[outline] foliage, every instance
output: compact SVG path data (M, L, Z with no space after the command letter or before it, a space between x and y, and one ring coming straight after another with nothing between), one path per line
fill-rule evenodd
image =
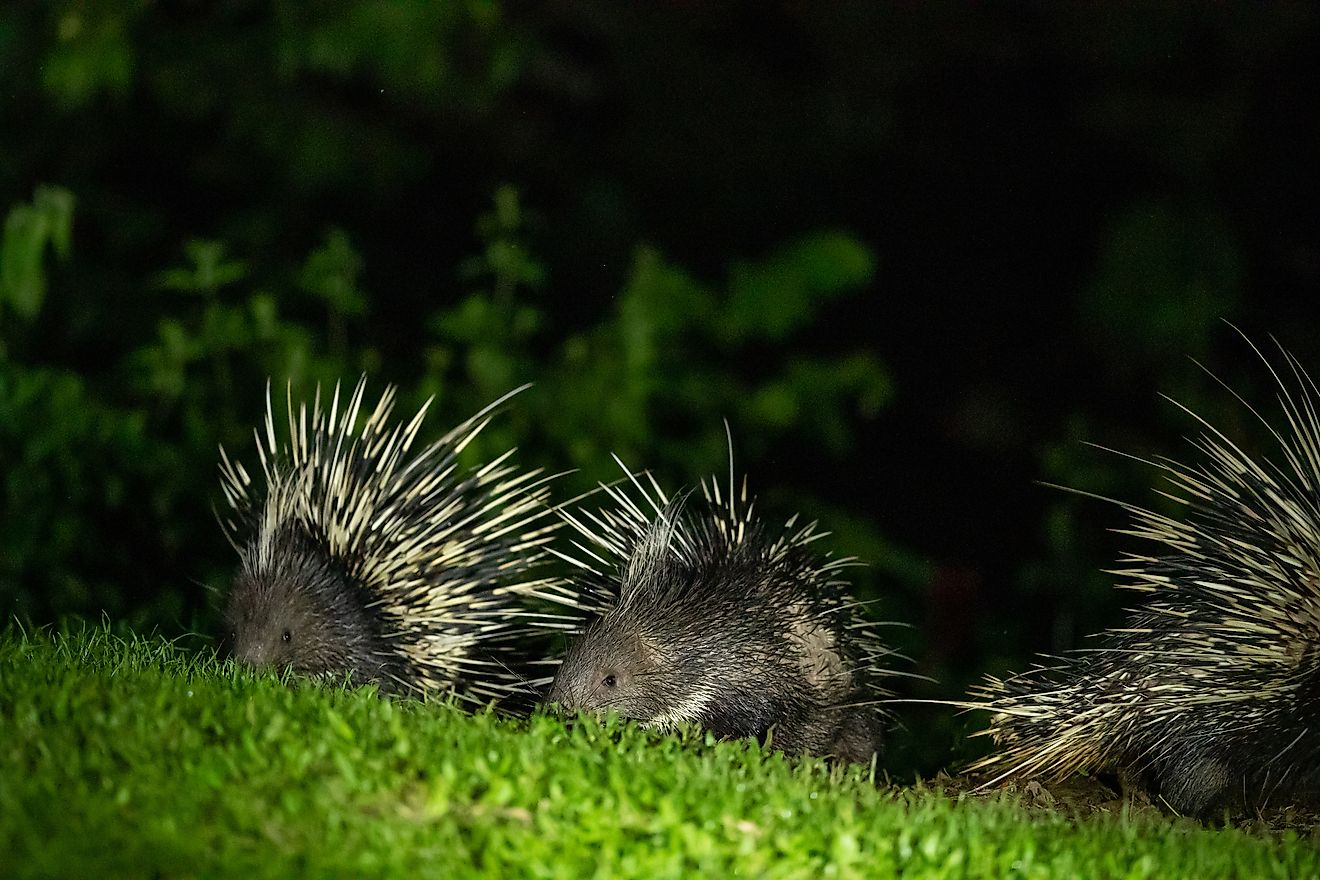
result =
M74 199L71 193L59 187L38 186L31 204L18 204L12 207L7 216L0 245L0 312L6 302L19 318L31 321L40 309L47 285L43 258L48 245L61 258L67 260L70 256Z
M175 875L277 877L293 875L627 877L707 876L1102 877L1299 877L1320 871L1314 842L1288 834L1265 839L1146 816L1117 815L1074 821L1060 815L1025 814L1012 800L955 800L928 789L878 788L862 769L830 772L820 760L790 760L743 742L713 743L697 735L661 736L611 721L505 720L490 714L465 715L451 704L382 700L372 691L292 686L142 636L122 640L95 629L58 635L9 633L0 638L0 868L5 877Z
M98 376L10 357L0 363L0 458L8 462L4 517L21 525L4 533L2 597L9 611L40 621L71 613L127 615L174 629L206 623L205 593L191 582L222 583L230 559L209 514L217 442L246 454L267 377L300 391L381 370L387 345L362 332L371 299L362 287L364 261L343 229L332 229L280 288L256 287L259 269L218 240L184 241L184 262L145 278L156 300L154 336L125 331L120 338L146 341L114 352L119 364ZM644 247L612 313L558 345L543 339L555 316L533 297L548 273L530 252L517 190L503 185L476 227L485 247L454 271L475 287L456 303L432 309L421 377L403 384L405 398L440 397L439 425L458 420L518 384L536 382L515 413L483 438L485 450L520 444L537 465L583 471L569 492L618 476L608 456L616 451L637 467L655 467L677 488L727 464L723 417L736 427L737 447L754 460L776 439L811 430L825 451L846 449L856 420L873 419L889 396L888 375L870 352L785 356L760 374L736 368L749 347L784 343L810 324L819 307L868 283L873 267L868 249L844 233L819 233L794 242L762 261L738 263L723 290L704 285ZM14 329L15 351L36 351L19 327ZM55 238L67 255L67 221ZM392 372L406 373L407 354ZM680 424L671 434L657 426Z

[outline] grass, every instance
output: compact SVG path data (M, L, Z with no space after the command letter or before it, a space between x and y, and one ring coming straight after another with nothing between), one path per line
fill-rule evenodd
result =
M953 799L931 790L876 787L860 771L831 773L820 761L790 761L750 744L653 735L623 724L472 716L449 705L381 700L370 691L287 685L148 638L121 639L98 628L70 636L0 634L0 877L272 877L305 876L384 877L862 877L1299 877L1320 875L1320 850L1293 832L1267 837L1126 813L1072 821L1059 814L1029 814L1009 799Z

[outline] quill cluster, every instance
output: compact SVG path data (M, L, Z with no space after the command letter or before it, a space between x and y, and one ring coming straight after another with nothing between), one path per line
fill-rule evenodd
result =
M1170 483L1165 493L1185 509L1178 519L1125 503L1133 521L1127 533L1151 547L1123 558L1120 584L1145 598L1125 627L1104 633L1098 648L1007 679L989 679L974 695L974 705L993 712L988 733L998 749L975 767L998 775L1027 774L1059 778L1080 770L1113 770L1151 785L1173 808L1189 814L1315 799L1320 793L1320 423L1316 385L1285 351L1285 376L1273 369L1285 422L1276 428L1251 410L1269 429L1278 450L1274 459L1254 458L1203 418L1192 464L1164 458L1154 462Z
M365 379L342 401L339 387L323 402L319 387L311 407L288 400L287 431L278 432L268 392L264 433L256 433L262 479L254 481L242 464L221 450L222 487L229 510L221 522L241 560L225 611L230 649L244 663L291 668L310 675L376 683L386 692L418 695L454 693L483 703L526 687L510 656L522 631L542 620L521 602L554 582L541 573L556 522L549 515L547 478L539 471L521 471L510 461L512 450L473 470L460 467L459 455L482 430L506 396L412 455L429 403L405 423L391 422L396 392L388 386L358 429L365 390Z

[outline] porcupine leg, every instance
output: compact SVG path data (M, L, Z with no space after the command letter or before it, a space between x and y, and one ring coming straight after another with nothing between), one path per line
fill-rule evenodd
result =
M882 731L878 720L873 713L863 708L841 710L828 751L842 761L854 763L870 763L873 757L882 750Z
M1161 797L1178 812L1202 818L1224 803L1229 787L1231 773L1226 761L1208 754L1204 749L1192 747L1169 752L1154 764L1154 775L1158 783Z
M763 744L770 742L774 748L790 755L813 754L827 754L829 735L833 725L824 719L812 703L803 698L791 701L776 700L764 710L753 728L760 731L755 737Z
M757 738L764 744L768 742L776 749L790 755L826 754L829 746L828 727L800 718L787 718L778 721Z
M849 763L869 763L880 748L880 731L874 717L863 709L827 709L808 717L793 718L780 722L773 730L773 741L776 747L790 754L811 754L828 756Z

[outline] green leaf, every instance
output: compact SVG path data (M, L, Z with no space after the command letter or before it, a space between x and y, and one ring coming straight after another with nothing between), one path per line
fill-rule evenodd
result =
M819 233L800 240L762 262L735 264L731 271L729 297L724 331L730 341L758 338L780 340L812 321L820 305L868 283L874 274L874 261L869 249L854 237L844 233Z
M143 12L147 4L73 4L59 16L55 27L58 40L50 51L42 68L43 84L47 92L57 103L70 110L86 107L100 94L126 95L132 85L136 60L134 49L126 33L135 17Z
M49 221L45 214L26 204L21 204L12 208L6 219L3 240L0 244L0 293L12 304L15 311L24 318L31 319L39 312L46 289L46 280L42 265L41 256L48 237Z
M60 187L38 186L35 190L32 204L15 204L6 218L3 238L0 242L0 302L8 300L19 315L30 320L39 312L46 292L47 282L42 256L49 241L60 258L67 259L71 252L74 199L72 193Z
M706 328L715 313L715 298L711 292L678 267L667 262L656 249L648 247L639 247L635 256L632 275L619 298L618 313L618 330L629 369L640 372L647 370L670 341L678 338L687 327Z
M37 186L34 195L34 206L47 220L50 243L58 257L67 260L71 255L72 227L76 199L70 191L61 187L47 186Z
M184 244L184 253L192 265L187 268L175 268L162 271L155 276L155 283L158 288L188 293L211 295L223 287L240 280L248 274L245 262L226 259L226 245L221 241L198 239L191 239Z
M346 232L338 228L332 228L326 232L324 243L309 255L304 264L300 277L300 286L307 292L324 302L341 315L351 317L365 314L368 302L357 286L364 264L362 257L353 247Z

